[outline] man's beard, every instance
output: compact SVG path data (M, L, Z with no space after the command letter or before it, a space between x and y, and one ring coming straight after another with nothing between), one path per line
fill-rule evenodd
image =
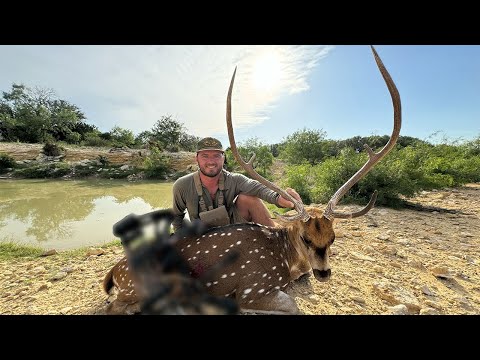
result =
M221 166L215 169L203 169L200 167L199 166L201 173L208 177L212 177L212 178L217 176L222 170Z

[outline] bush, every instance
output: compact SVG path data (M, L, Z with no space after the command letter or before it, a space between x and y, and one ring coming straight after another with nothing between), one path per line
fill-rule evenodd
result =
M54 143L48 142L44 145L43 149L43 153L47 156L58 156L62 155L65 151L65 148L62 147Z
M14 168L16 165L15 161L12 157L7 154L3 153L0 153L0 173L4 173L8 168Z
M66 175L70 173L71 169L68 164L60 163L53 163L46 165L39 165L17 170L15 172L15 176L18 176L28 178L58 178Z
M163 179L170 170L170 161L168 157L167 157L157 149L152 149L150 155L145 158L143 165L145 172L146 178L153 179Z

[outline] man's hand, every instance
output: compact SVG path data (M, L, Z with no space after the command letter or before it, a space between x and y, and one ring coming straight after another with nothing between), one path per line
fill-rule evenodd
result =
M280 207L287 208L294 208L294 204L290 201L286 199L280 195L277 202ZM303 202L302 201L299 194L293 189L291 188L287 188L286 191L287 193L297 200L301 202Z

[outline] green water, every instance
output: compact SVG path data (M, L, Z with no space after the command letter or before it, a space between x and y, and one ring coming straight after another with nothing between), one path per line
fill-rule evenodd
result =
M173 183L163 183L156 181L135 183L113 180L83 180L75 181L53 180L0 180L0 242L13 241L19 244L39 246L46 249L55 249L60 250L73 249L81 247L102 245L113 240L117 239L112 233L112 225L130 213L141 214L157 209L171 207Z

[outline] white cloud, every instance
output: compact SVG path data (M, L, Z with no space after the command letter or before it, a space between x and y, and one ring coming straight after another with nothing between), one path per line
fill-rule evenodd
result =
M322 57L327 55L332 47L320 46L249 46L243 45L217 46L0 46L0 86L3 91L8 91L14 81L31 87L35 86L52 88L60 98L65 99L76 105L86 113L88 123L93 123L106 132L116 125L138 132L150 129L161 116L170 114L183 123L191 134L203 136L226 132L225 118L226 98L229 84L234 68L238 66L233 96L233 116L235 128L250 127L268 119L270 111L282 96L308 90L308 75ZM263 69L258 71L260 64L264 60ZM273 68L270 78L266 75Z

